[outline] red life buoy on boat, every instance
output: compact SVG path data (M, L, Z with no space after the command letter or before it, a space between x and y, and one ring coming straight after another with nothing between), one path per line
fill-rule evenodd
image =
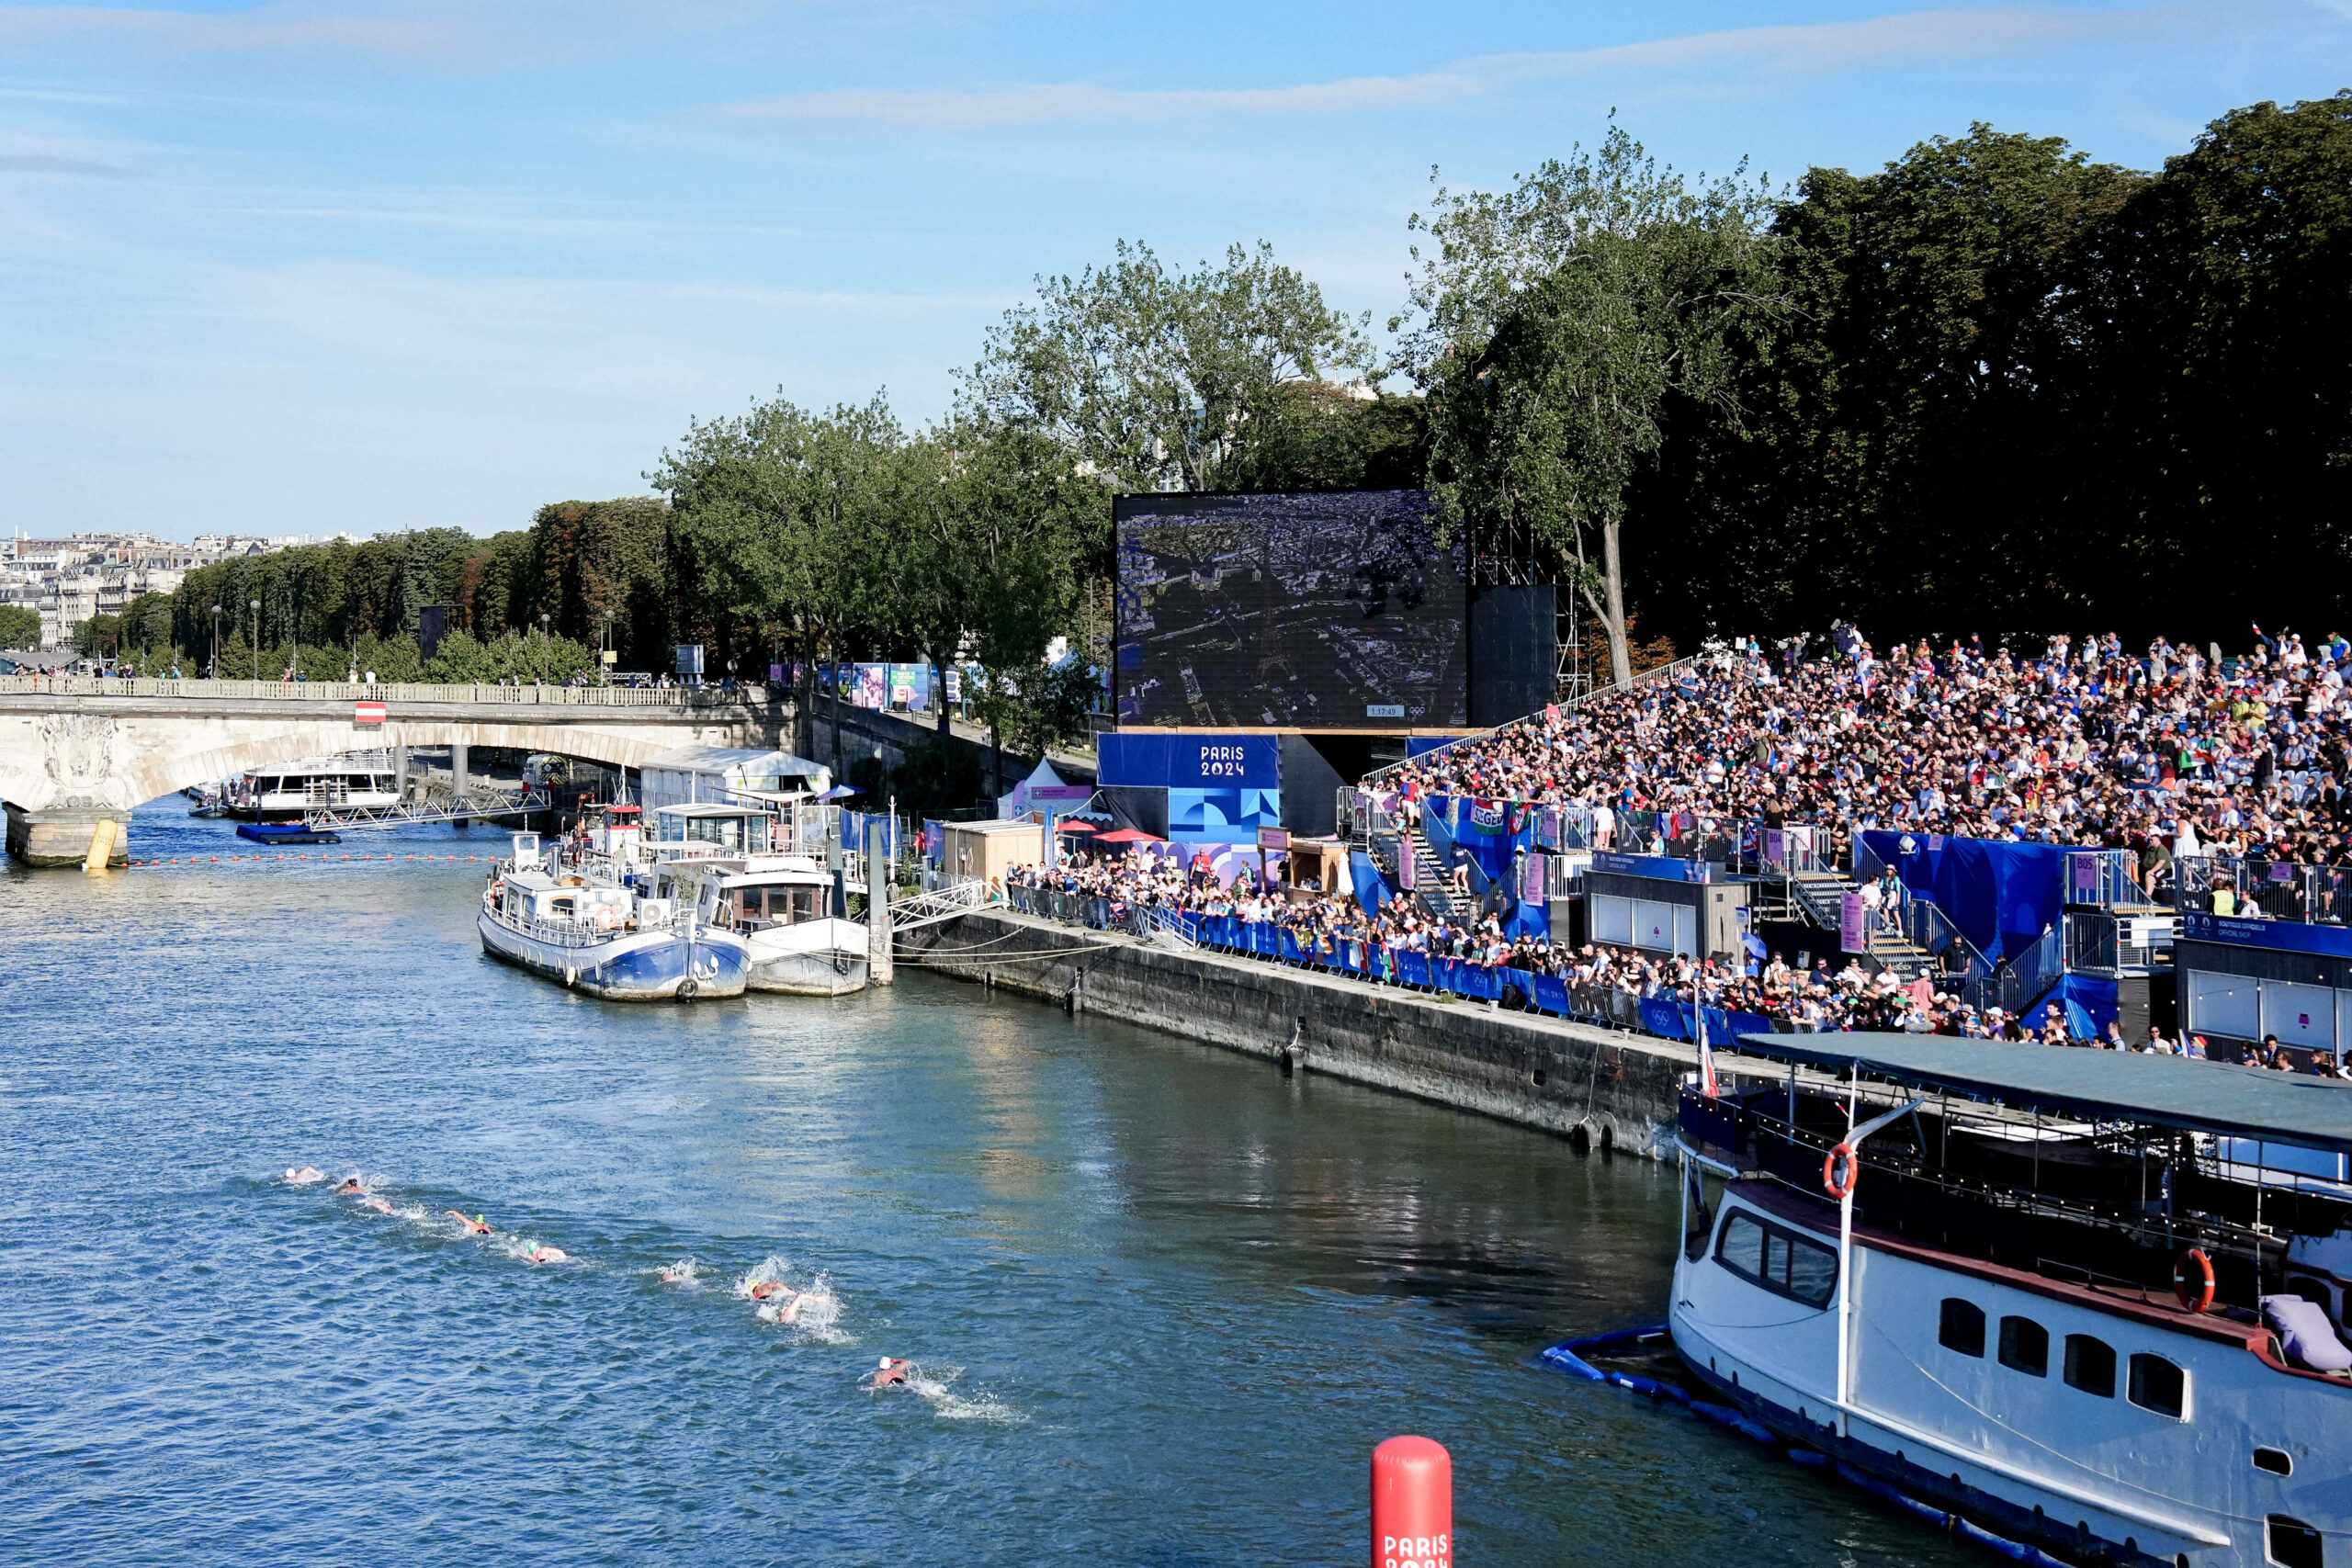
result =
M1855 1151L1848 1145L1841 1142L1833 1147L1824 1161L1823 1180L1826 1190L1833 1197L1842 1201L1853 1191L1858 1173Z
M2183 1251L2177 1260L2174 1272L2175 1290L2183 1308L2193 1314L2204 1314L2211 1306L2215 1296L2216 1280L2214 1270L2209 1258L2199 1248L2191 1247Z

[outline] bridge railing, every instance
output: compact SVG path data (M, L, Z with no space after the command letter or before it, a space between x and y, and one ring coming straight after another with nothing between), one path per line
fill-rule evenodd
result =
M515 686L483 683L466 684L132 678L66 675L0 675L0 695L44 695L201 700L379 701L389 704L502 704L581 707L645 707L687 709L766 704L765 687L747 684L731 693L710 687L638 688L613 686Z

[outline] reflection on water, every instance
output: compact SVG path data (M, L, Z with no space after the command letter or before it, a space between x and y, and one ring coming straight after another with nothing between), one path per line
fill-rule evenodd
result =
M0 1294L2 1560L269 1562L457 1561L1042 1563L1361 1561L1365 1455L1381 1437L1416 1429L1453 1450L1464 1563L1974 1562L1920 1529L1703 1427L1541 1369L1533 1353L1555 1338L1658 1315L1675 1223L1671 1176L1648 1163L1577 1158L1559 1141L911 974L896 988L829 1002L766 997L688 1008L599 1005L481 959L470 926L479 865L401 862L170 866L111 875L6 873L10 976L0 990L0 1241L9 1289ZM883 1354L917 1363L910 1388L872 1388ZM220 829L162 818L141 846ZM332 1179L289 1188L282 1173L308 1164Z

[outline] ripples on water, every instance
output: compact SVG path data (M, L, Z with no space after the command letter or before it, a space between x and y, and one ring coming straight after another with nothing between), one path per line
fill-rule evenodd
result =
M0 1033L0 1561L282 1563L452 1561L1188 1564L1363 1561L1364 1457L1381 1437L1420 1430L1452 1449L1464 1563L1977 1562L1924 1530L1710 1429L1538 1367L1543 1344L1660 1314L1674 1225L1672 1178L1649 1163L1577 1159L1558 1141L909 973L896 989L829 1002L767 997L688 1008L599 1005L482 960L470 926L480 864L266 863L6 875ZM210 853L235 840L162 803L141 816L137 853ZM792 1325L748 1289L765 1278L809 1295ZM870 1386L880 1354L914 1359L907 1390ZM385 846L442 853L469 840L444 829ZM355 1171L383 1208L333 1190ZM447 1211L484 1214L493 1234L472 1236ZM329 1179L290 1187L283 1173L309 1164Z

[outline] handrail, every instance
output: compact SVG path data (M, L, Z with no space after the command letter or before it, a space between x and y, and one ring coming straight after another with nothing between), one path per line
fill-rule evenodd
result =
M716 687L515 686L483 683L304 682L0 674L0 694L226 701L286 700L329 702L377 701L390 704L494 704L545 706L708 708L766 705L770 699L764 684L746 684L730 693Z

